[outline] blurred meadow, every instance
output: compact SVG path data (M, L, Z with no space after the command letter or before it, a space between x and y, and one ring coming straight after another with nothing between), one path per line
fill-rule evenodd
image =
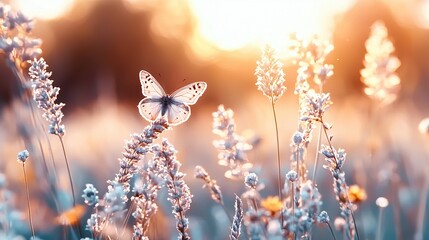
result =
M32 224L37 239L143 239L136 236L133 225L137 221L124 210L121 220L107 224L100 235L86 229L87 222L97 207L87 205L81 196L88 183L93 184L101 201L108 189L119 170L125 141L134 133L142 133L150 123L140 116L137 104L144 98L139 77L140 70L149 71L168 93L193 82L202 81L207 82L207 88L196 104L191 106L192 115L187 121L160 134L157 144L166 138L174 147L192 197L190 209L185 213L190 222L187 231L192 239L299 239L333 239L351 239L343 225L337 222L343 211L353 213L354 230L350 230L353 239L429 239L429 199L429 120L421 121L429 117L429 0L337 0L231 1L179 0L175 1L139 0L6 0L0 2L2 9L2 30L0 46L0 239L30 239L33 234L29 222L28 203L31 207ZM323 63L333 67L333 74L324 84L310 83L328 93L333 104L322 117L333 127L326 127L330 134L322 137L320 143L347 151L347 159L341 169L345 174L347 202L333 188L333 176L324 158L329 158L329 153L317 153L320 119L315 119L313 136L305 147L305 158L300 162L306 166L307 176L293 162L293 142L302 117L298 94L294 94L301 66L293 55L294 36L299 36L301 43L315 39L333 44ZM60 87L57 101L64 103L62 123L66 133L48 134L48 125L33 99L30 84L17 77L15 68L20 68L25 79L30 79L28 70L31 64L8 57L5 24L5 5L34 19L30 37L42 39L41 52L31 53L45 59L55 87ZM284 73L286 91L275 103L282 182L286 182L283 191L282 210L302 206L302 194L298 203L288 194L301 192L307 179L322 197L316 216L309 215L312 227L297 230L289 226L282 230L271 221L283 222L288 213L280 214L265 204L269 196L279 196L278 171L276 134L271 103L258 89L255 72L267 43L275 49ZM400 83L391 91L382 88L380 100L369 94L362 69L369 66L367 41L376 22L383 23L388 32L386 37L393 44L392 59ZM245 162L254 165L234 179L228 177L228 167L218 164L220 151L214 146L221 137L215 134L213 119L221 104L234 112L234 129L244 143L252 145L251 150L245 150ZM166 189L161 189L154 203L158 208L145 235L152 239L175 239L179 235ZM222 205L211 198L211 184L194 177L196 165L205 168L222 192ZM240 238L234 238L230 219L235 213L236 195L242 198L244 215ZM148 180L135 173L128 198L139 195L132 189ZM26 148L30 154L25 163L26 178L23 172L24 164L17 163L17 155ZM254 222L261 224L261 238L253 237L249 230ZM318 217L322 210L328 212L333 232ZM285 189L294 169L301 187L296 187L292 175L292 192ZM256 173L260 182L255 185L249 184L249 172ZM316 183L312 177L316 154L319 154ZM124 209L135 209L134 203L126 202ZM71 193L70 176L74 187L74 201ZM378 200L385 197L389 203L385 206ZM339 202L345 204L346 210L339 209ZM69 163L64 162L64 149ZM141 158L149 162L150 155ZM28 202L26 188L30 190Z

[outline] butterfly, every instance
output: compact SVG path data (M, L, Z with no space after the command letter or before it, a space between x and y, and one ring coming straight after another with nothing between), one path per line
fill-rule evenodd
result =
M203 82L195 82L187 85L177 90L171 94L166 94L164 90L154 77L148 71L141 70L139 74L143 95L146 97L140 101L138 105L139 112L145 120L152 122L160 117L165 117L169 125L175 126L185 122L190 117L191 113L189 105L195 104L200 96L203 94L207 87L207 83Z

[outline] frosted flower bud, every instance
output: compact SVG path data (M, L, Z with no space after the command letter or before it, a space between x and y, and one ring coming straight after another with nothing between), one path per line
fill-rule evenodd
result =
M294 144L298 144L297 145L301 143L303 141L303 137L304 137L302 132L296 131L298 132L295 132L293 136L293 140Z
M84 202L88 205L91 206L93 206L98 203L99 200L98 193L97 189L91 184L86 184L86 188L83 191L82 197L84 198Z
M24 151L20 151L17 156L17 161L21 163L25 163L29 156L29 154L28 150L22 150Z
M298 179L298 175L296 171L293 170L289 171L286 175L286 177L290 182L294 182Z
M258 183L258 176L254 173L249 173L245 178L245 182L246 186L250 187L248 188L252 188L254 189Z
M322 211L319 215L318 217L318 221L322 223L329 223L330 219L328 213L326 211Z

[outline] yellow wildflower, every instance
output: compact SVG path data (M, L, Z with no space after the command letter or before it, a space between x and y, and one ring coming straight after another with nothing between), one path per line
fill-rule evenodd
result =
M262 200L261 202L261 206L267 210L271 212L272 215L281 210L283 206L282 202L279 198L278 196L268 196L268 197Z
M358 203L363 201L366 200L367 196L366 192L364 189L357 185L353 185L349 187L348 192L348 196L351 203Z

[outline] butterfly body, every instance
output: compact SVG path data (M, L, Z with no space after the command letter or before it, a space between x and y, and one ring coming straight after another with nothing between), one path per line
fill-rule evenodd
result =
M143 70L140 73L140 79L142 87L142 92L145 98L141 100L138 106L140 114L148 121L153 121L161 117L165 117L170 125L177 125L187 120L191 113L189 105L193 105L204 92L207 86L206 82L197 82L189 84L177 90L170 95L166 94L161 86L151 74Z

